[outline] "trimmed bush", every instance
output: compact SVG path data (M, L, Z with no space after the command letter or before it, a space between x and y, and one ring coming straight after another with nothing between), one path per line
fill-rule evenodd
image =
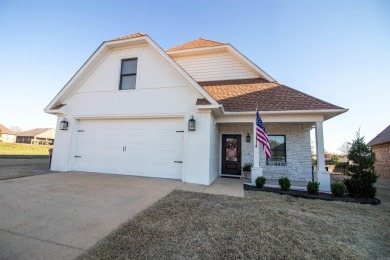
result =
M256 182L256 187L259 188L263 188L264 184L265 184L267 179L265 177L261 176L262 177L258 177L255 182Z
M290 189L291 185L291 184L290 180L286 177L280 177L278 181L280 186L282 190L288 191Z
M320 183L318 182L313 181L315 182L308 182L307 186L307 190L309 194L318 194L319 190L319 187Z
M338 197L342 197L346 191L346 188L344 184L339 182L334 182L336 183L331 184L331 191L333 196Z

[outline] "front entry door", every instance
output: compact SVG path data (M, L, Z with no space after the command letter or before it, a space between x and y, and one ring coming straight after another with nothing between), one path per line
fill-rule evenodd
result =
M222 174L233 175L241 175L241 135L222 135Z

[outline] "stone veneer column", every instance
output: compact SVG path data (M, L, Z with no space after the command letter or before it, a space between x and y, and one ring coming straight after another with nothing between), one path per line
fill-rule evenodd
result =
M315 123L316 143L316 147L317 167L317 171L316 173L317 177L317 181L321 183L320 184L319 190L323 192L330 192L330 176L329 172L326 171L325 166L324 144L323 131L323 121L318 121Z
M259 146L260 146L257 141L256 128L256 121L254 121L253 124L253 145L254 153L253 151L254 158L253 162L254 162L252 169L252 173L251 174L252 178L251 179L252 183L255 183L256 178L262 176L262 168L260 168L260 163Z

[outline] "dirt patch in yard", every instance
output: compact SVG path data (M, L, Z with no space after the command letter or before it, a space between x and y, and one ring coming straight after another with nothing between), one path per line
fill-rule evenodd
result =
M134 219L124 224L80 257L80 259L270 259L367 259L384 258L390 255L388 244L390 240L390 205L387 201L377 206L337 202L316 201L269 193L246 191L246 198L240 198L180 191L175 191L140 214Z
M0 159L0 180L16 178L30 176L49 173L49 158L35 158L33 159Z

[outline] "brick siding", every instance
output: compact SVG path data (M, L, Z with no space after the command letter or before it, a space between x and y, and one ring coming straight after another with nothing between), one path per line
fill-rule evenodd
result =
M376 145L372 147L373 151L375 154L376 160L375 167L376 173L382 177L390 178L390 143L385 143L387 144Z

